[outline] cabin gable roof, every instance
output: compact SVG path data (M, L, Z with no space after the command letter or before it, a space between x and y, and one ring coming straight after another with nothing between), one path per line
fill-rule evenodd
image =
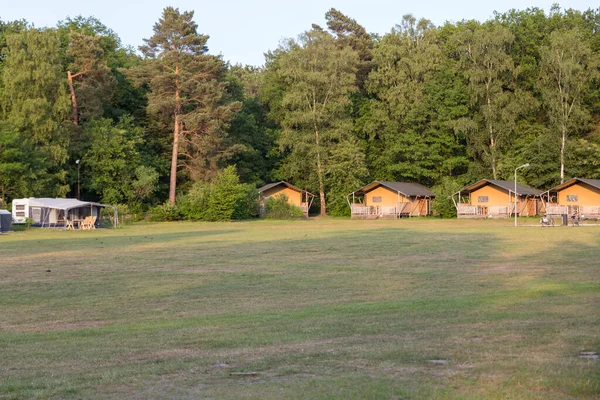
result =
M494 180L483 179L471 185L464 188L456 194L466 194L471 193L487 185L491 185L509 192L515 192L514 181ZM532 196L541 196L543 192L540 190L528 187L528 186L517 184L516 193L517 195Z
M274 188L278 186L282 186L301 193L306 193L311 194L311 193L305 190L299 188L285 181L280 181L273 183L267 184L259 188L258 189L258 193L262 193L270 189Z
M411 182L397 182L379 181L375 181L357 190L353 193L357 195L363 195L380 186L382 186L399 193L407 197L425 197L434 198L435 194L426 187L420 184Z
M561 184L549 190L549 191L553 192L557 192L565 189L579 182L584 183L595 188L596 189L600 190L600 179L573 178L568 181Z

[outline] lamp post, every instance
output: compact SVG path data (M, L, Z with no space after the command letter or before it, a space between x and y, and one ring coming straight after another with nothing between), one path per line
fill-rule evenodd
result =
M529 162L516 168L514 172L514 224L516 228L518 226L517 219L517 170L528 167L530 166Z
M77 199L80 200L80 160L78 159L75 161L77 165L78 174L77 191Z

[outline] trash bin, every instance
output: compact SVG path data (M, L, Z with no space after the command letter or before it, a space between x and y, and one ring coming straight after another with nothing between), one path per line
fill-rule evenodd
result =
M568 224L568 214L561 214L562 220L562 225L564 226L568 226L569 222Z

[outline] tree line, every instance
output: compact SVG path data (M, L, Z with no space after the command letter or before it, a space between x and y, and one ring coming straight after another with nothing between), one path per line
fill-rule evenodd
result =
M245 193L235 199L247 199L252 187L284 179L316 194L320 214L347 215L346 194L373 180L418 182L432 188L438 196L436 208L441 215L452 215L447 195L481 178L510 179L515 167L530 162L521 180L534 187L549 188L574 176L600 178L600 9L581 11L554 6L547 13L537 8L496 13L493 19L483 22L468 20L436 26L428 20L406 15L384 36L369 33L354 19L333 8L325 14L325 26L316 25L266 54L264 67L230 65L208 51L209 36L200 32L191 12L167 6L150 36L137 50L122 44L117 34L94 18L68 18L52 28L37 28L25 21L0 21L0 198L4 207L14 198L33 197L77 196L79 183L81 198L125 205L135 213L164 204L163 211L184 203L189 212L190 204L207 204L208 192L216 193L221 180ZM237 209L229 214L249 216Z

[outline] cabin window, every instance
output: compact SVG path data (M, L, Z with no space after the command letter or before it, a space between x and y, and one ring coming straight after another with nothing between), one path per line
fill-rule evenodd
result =
M19 217L25 217L25 212L21 211L23 212L16 212L16 216Z
M25 205L16 205L16 210L19 211L24 211L25 209Z
M567 195L566 198L567 202L577 202L578 200L578 195Z
M488 196L478 196L478 202L481 203L487 203L489 199L488 200Z
M382 201L382 197L380 196L373 196L372 199L373 203L381 203Z

